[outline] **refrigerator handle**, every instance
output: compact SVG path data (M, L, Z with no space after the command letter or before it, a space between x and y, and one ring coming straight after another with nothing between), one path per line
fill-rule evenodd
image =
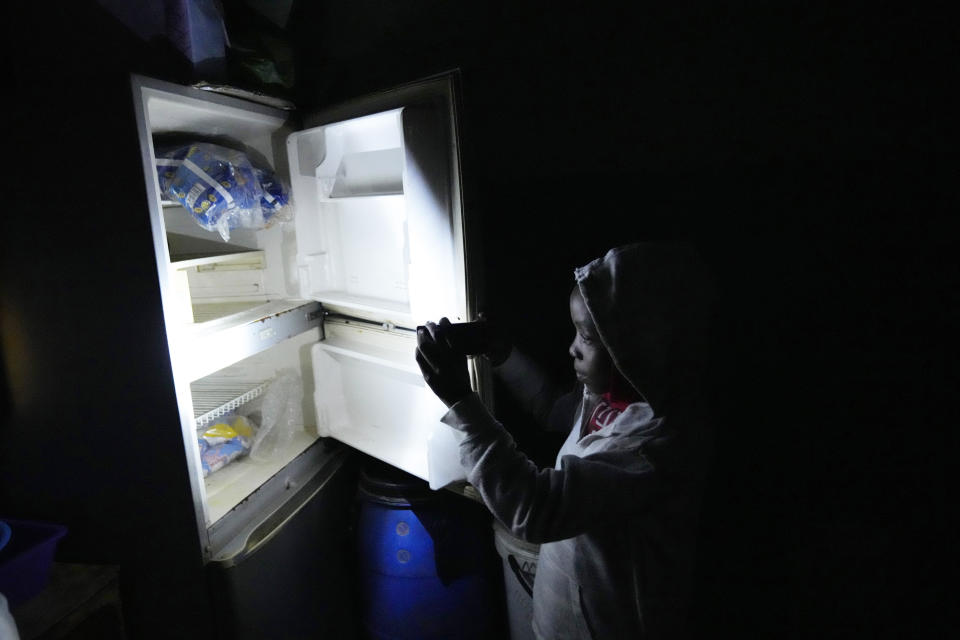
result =
M246 527L223 551L213 558L213 562L225 568L237 566L252 557L272 539L323 489L344 463L347 455L340 455L326 464L294 495L276 510Z

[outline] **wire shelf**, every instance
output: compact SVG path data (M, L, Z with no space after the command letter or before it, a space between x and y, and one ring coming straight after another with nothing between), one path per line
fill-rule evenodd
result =
M211 376L191 383L196 428L200 429L211 424L218 418L227 414L261 395L269 385L269 382L245 380L232 377L217 377Z

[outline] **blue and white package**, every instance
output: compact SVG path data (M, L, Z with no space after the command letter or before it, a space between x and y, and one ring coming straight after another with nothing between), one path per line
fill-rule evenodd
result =
M169 194L187 209L204 229L218 231L225 240L229 239L229 230L235 228L262 228L264 223L260 202L263 192L254 170L246 156L241 152L211 144L200 143L189 146L169 186Z
M288 190L284 183L269 170L254 168L263 191L261 202L261 207L265 223L271 224L277 220L287 220L288 205L290 199Z
M204 477L246 454L251 450L254 431L254 424L247 418L243 416L229 416L208 428L198 436L198 443Z
M190 145L157 150L156 165L160 189L164 197L177 202L189 211L199 225L208 231L218 231L224 240L229 240L230 230L238 228L257 230L266 228L278 221L289 221L292 217L289 188L269 169L253 166L245 153L218 145L198 142Z
M189 149L189 147L180 147L161 151L158 150L155 160L160 190L163 197L172 198L170 191L170 187L177 172L182 163L184 157Z
M249 452L250 446L249 438L239 437L215 444L211 444L201 437L198 441L200 452L203 476L205 477L218 470Z

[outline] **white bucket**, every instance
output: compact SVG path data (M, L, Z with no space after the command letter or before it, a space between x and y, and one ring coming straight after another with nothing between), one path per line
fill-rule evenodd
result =
M536 572L539 550L539 546L522 540L514 536L498 522L494 521L495 546L503 561L503 571L511 640L530 640L534 638L532 627L532 590Z

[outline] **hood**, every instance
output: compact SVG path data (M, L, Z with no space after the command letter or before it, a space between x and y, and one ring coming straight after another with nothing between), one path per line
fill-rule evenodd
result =
M623 377L657 410L665 397L681 388L698 371L713 304L714 288L712 279L694 246L683 244L637 243L612 249L604 256L576 269L574 275L586 306L596 326L600 338Z

